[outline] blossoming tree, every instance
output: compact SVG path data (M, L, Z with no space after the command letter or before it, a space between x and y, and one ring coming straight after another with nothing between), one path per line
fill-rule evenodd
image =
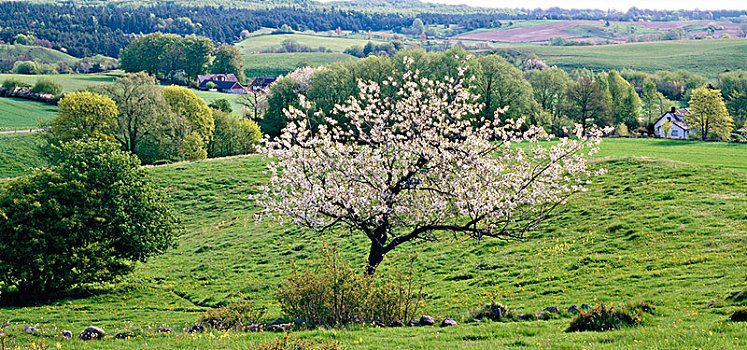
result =
M309 126L309 117L305 111L292 108L286 112L291 122L277 139L265 141L270 177L269 184L255 197L264 208L259 217L289 218L292 222L321 232L336 227L346 227L365 236L370 243L367 273L373 274L388 252L403 244L416 240L436 241L442 233L462 234L475 239L494 237L506 239L521 238L550 218L554 210L572 194L583 190L593 172L587 166L588 157L596 151L600 133L596 130L585 133L577 127L575 139L566 138L554 143L539 143L549 136L539 128L520 129L521 120L501 123L499 118L474 120L481 108L468 86L463 67L456 76L437 81L422 78L417 71L408 71L399 79L390 78L382 84L395 88L395 95L383 96L380 85L370 82L359 82L360 94L335 107L335 112L344 115L350 122L342 125L331 119L316 128Z

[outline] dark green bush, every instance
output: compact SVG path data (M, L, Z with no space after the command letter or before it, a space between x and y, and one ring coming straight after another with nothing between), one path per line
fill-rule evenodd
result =
M55 96L61 94L63 90L63 86L60 84L49 79L41 78L37 82L33 87L32 92L37 93L41 93L55 95Z
M342 261L336 251L325 247L321 267L314 269L300 269L294 265L293 272L279 289L276 296L281 305L282 311L291 317L301 319L312 325L336 326L354 323L381 321L387 324L396 321L406 321L414 318L422 303L422 284L413 278L413 260L406 273L396 273L389 275L382 273L372 276L365 275L364 270L352 268L349 263Z
M206 326L221 330L243 330L251 324L259 323L266 313L266 307L257 307L252 300L248 299L240 302L233 303L210 310L199 318L198 322Z
M601 303L589 310L585 310L578 314L570 321L570 325L567 331L571 332L576 331L607 331L621 328L622 327L639 325L642 321L642 315L641 311L629 306L619 308Z
M12 90L18 87L31 87L32 85L22 81L10 78L11 79L7 79L3 82L2 87L7 89Z

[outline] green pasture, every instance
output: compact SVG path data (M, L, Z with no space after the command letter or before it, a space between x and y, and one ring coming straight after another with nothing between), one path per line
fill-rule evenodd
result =
M484 240L480 243L449 235L440 236L440 241L408 245L387 256L381 270L384 275L412 254L417 254L417 274L425 281L426 303L422 312L439 318L451 317L464 324L451 328L418 328L384 329L361 327L297 332L295 336L341 341L347 348L374 349L450 348L593 349L645 348L664 349L746 348L747 324L727 322L729 312L736 307L724 299L731 291L744 290L747 258L743 253L747 215L747 145L634 139L606 139L594 168L606 168L607 174L595 179L588 192L576 195L557 217L525 241ZM272 296L294 262L302 266L312 265L319 256L323 240L316 234L289 224L281 226L272 221L254 222L258 206L249 198L266 180L264 161L256 155L166 165L148 168L160 187L169 194L186 228L176 249L137 266L135 273L114 284L91 286L78 296L27 307L0 308L0 320L10 320L9 332L19 345L34 340L72 350L90 347L79 340L62 341L56 336L62 328L78 332L89 325L100 325L113 334L124 330L143 329L145 337L126 340L105 339L95 345L101 349L158 348L194 349L203 348L243 349L278 335L271 334L213 332L192 337L180 332L208 308L247 296L268 307L267 321L283 314ZM643 299L658 305L655 314L646 316L643 326L606 332L566 333L568 318L544 321L468 323L468 311L490 301L502 302L520 313L535 313L550 305L562 308L599 301L619 304ZM343 231L326 233L324 240L339 249L352 264L362 265L367 251L364 237ZM29 336L20 331L29 324L42 328L42 336ZM178 334L152 335L163 324L176 328Z
M39 127L40 122L48 120L54 117L57 112L57 107L55 106L39 102L15 98L0 98L0 130L30 129Z
M283 75L294 70L299 67L306 66L321 66L352 59L357 59L353 56L341 53L327 53L314 52L310 53L280 53L248 54L244 55L245 70L247 77L266 76L274 76Z
M729 70L747 69L747 39L731 39L727 40L695 40L621 44L592 46L516 46L517 50L527 53L535 53L549 64L570 70L580 68L585 68L597 71L614 69L619 70L627 68L648 72L654 72L658 70L686 70L692 73L702 74L712 79L716 78L719 74Z
M0 179L14 177L22 175L30 169L43 166L45 163L40 154L40 149L45 142L41 134L37 133L11 133L9 134L0 134Z
M296 34L271 34L252 36L234 45L244 54L256 53L280 48L283 41L290 39L300 44L308 46L314 49L321 47L336 52L342 52L349 47L357 45L365 45L369 40L349 38L345 37L317 35L294 33ZM370 41L379 42L373 39Z
M34 60L46 63L50 63L65 62L69 64L76 63L79 59L69 55L60 51L38 46L4 44L0 44L0 59L9 59L21 56L27 56Z
M88 87L104 83L108 83L114 81L114 79L122 74L121 71L116 71L109 73L83 74L57 74L35 75L9 74L0 74L0 82L10 79L20 80L30 84L35 84L39 79L44 78L60 83L63 87L64 92L72 92L84 90Z

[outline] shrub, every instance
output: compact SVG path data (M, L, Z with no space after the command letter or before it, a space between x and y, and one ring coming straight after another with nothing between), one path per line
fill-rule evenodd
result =
M730 317L730 321L735 322L743 322L747 321L747 307L743 307L734 311L733 312Z
M570 321L570 325L567 331L607 331L621 328L627 326L634 326L640 324L642 320L642 312L630 306L619 308L601 303L589 310L585 310L578 314Z
M40 74L40 69L39 65L35 62L31 61L15 61L13 68L13 73L20 74Z
M41 93L54 95L58 95L62 93L63 89L62 85L49 79L43 78L38 80L36 84L33 87L32 92L37 93Z
M513 318L514 316L513 312L506 306L496 302L492 302L487 304L482 308L477 310L473 310L470 314L471 318L483 320L484 319L488 319L494 321L499 321Z
M2 87L7 89L12 90L18 87L30 87L33 85L26 83L26 82L14 79L10 78L12 79L7 79L3 82Z
M294 264L292 273L278 291L276 296L284 313L292 317L301 319L312 325L334 326L379 320L387 324L399 320L413 319L422 303L422 289L414 279L412 265L405 274L397 273L389 278L384 274L373 276L365 275L364 271L352 268L349 263L343 262L334 249L329 249L324 247L321 268L301 270Z
M229 101L226 99L222 98L220 99L216 99L211 102L208 106L214 109L219 110L226 113L232 113L232 108Z
M616 129L616 134L619 136L625 137L629 136L629 131L627 125L624 123L620 123Z
M198 160L207 158L207 151L205 147L205 141L197 132L192 132L186 136L179 148L178 153L180 158L186 160Z
M248 326L252 324L257 323L263 318L266 312L266 308L262 307L257 307L252 300L248 299L243 301L226 305L210 310L199 318L198 323L220 330L243 330Z

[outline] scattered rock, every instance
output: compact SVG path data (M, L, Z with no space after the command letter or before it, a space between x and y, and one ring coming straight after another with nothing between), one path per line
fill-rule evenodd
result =
M195 324L190 328L188 332L191 333L202 333L206 331L206 327L201 324Z
M544 316L546 314L543 312L539 312L535 314L536 319L537 318L540 318Z
M29 326L25 328L24 327L23 332L28 333L37 333L38 331L38 329L32 326Z
M278 325L271 325L267 327L264 329L268 332L284 332L284 329Z
M386 327L386 326L382 321L378 320L374 321L374 324L379 327Z
M572 305L568 308L568 312L573 313L578 312L579 310L577 306L576 305Z
M583 309L591 309L591 306L587 304L582 304L581 307Z
M558 307L556 306L549 306L544 309L545 311L550 312L556 313L560 311Z
M400 321L395 321L390 324L390 327L404 327L405 325Z
M457 322L450 318L446 318L441 324L440 326L442 327L457 326L458 324Z
M172 333L174 332L173 328L167 327L163 327L156 330L156 333Z
M285 320L281 317L280 317L271 322L271 325L277 325L284 324L285 322Z
M410 327L419 327L421 326L420 322L413 320L409 322L408 322L407 326Z
M68 330L63 330L62 333L61 332L63 338L71 339L73 336L72 332Z
M717 305L717 301L715 300L711 300L711 301L707 303L706 307L708 308L712 308L716 306Z
M105 332L102 328L97 327L93 326L89 326L80 334L79 338L83 340L86 340L99 339L104 337L106 333Z
M251 324L245 329L251 332L257 332L261 331L263 326L260 324Z
M421 325L426 326L431 326L435 324L435 321L433 317L427 315L423 315L420 319L419 321Z

